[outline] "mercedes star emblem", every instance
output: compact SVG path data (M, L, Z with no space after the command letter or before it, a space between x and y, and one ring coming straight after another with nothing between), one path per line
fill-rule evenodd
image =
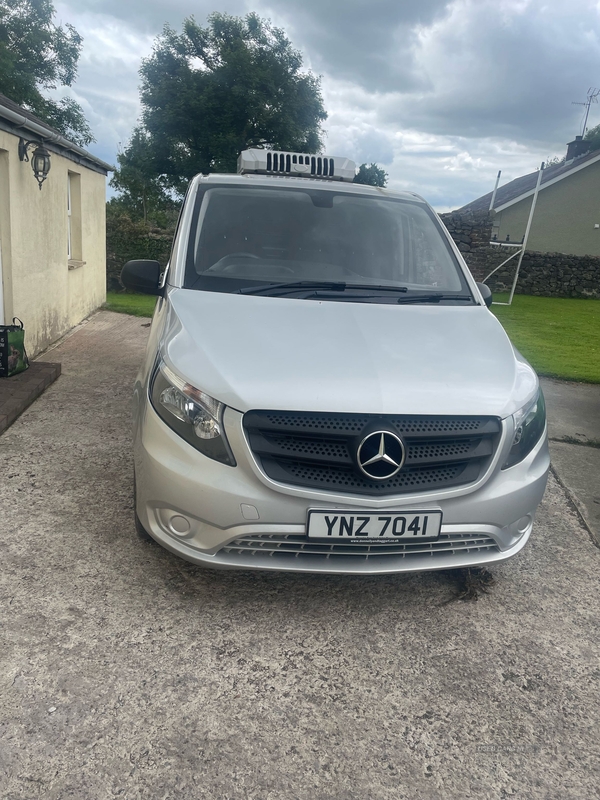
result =
M388 480L397 474L403 465L405 458L405 447L400 437L389 431L380 430L369 434L360 443L357 450L357 462L360 469L367 477L373 480Z

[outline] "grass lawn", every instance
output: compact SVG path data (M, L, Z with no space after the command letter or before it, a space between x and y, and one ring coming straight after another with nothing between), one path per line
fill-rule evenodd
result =
M600 383L600 301L594 300L551 298L521 295L515 295L512 306L492 305L491 309L503 325L515 346L530 362L539 374L569 380ZM509 296L495 295L493 300L506 301Z
M152 317L157 298L153 296L147 295L119 292L108 292L106 302L104 306L106 310L134 315L144 317Z
M505 328L512 341L540 374L570 380L600 383L600 300L565 299L515 295L512 307L493 305L492 310ZM152 316L156 300L153 296L122 293L108 293L105 308L113 311L148 317ZM507 301L507 296L497 295L493 299Z

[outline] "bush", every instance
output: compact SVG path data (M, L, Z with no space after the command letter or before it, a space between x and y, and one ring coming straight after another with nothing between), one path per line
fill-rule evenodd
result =
M107 291L122 291L123 287L119 278L122 267L128 261L134 259L151 259L159 261L162 266L166 266L170 253L175 227L162 228L156 227L146 222L133 220L127 212L120 209L116 209L109 203L107 207Z

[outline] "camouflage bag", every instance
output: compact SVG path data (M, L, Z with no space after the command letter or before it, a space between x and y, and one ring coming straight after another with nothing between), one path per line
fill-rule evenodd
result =
M9 377L23 371L29 367L29 361L25 350L24 341L24 330L23 323L19 319L15 317L12 325L0 326L0 378L5 377Z

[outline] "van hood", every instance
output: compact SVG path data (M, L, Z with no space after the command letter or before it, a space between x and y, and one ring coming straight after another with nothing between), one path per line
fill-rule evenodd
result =
M525 404L536 392L538 381L532 368L513 347L499 322L485 306L404 305L308 300L241 295L169 288L168 311L160 350L167 363L188 382L242 413L252 409L292 410L381 414L491 415L504 418Z

